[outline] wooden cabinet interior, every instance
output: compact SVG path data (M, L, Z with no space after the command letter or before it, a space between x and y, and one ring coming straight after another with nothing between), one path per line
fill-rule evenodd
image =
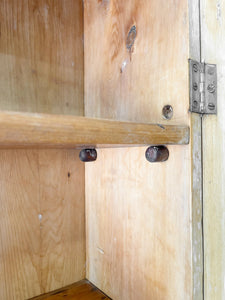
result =
M189 14L187 0L166 1L162 0L110 0L54 0L0 0L1 28L0 49L0 148L0 163L1 167L0 188L0 270L0 298L8 300L30 298L87 278L114 300L161 299L190 299L192 292L192 275L191 204L192 191L190 179L192 175L191 159L192 139L189 144L189 128L191 124L188 102ZM70 149L85 145L105 147L123 145L143 146L150 144L184 144L170 146L170 159L162 164L151 165L145 160L143 147L99 150L99 161L85 165L78 160L78 150ZM163 106L168 104L173 107L173 119L165 120L162 115ZM128 34L134 26L136 31L132 43L128 46Z

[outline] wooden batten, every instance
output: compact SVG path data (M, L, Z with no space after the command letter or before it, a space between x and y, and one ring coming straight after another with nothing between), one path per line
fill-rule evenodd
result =
M146 124L87 118L83 117L40 114L22 113L0 112L0 147L22 148L27 147L60 147L67 148L89 146L97 146L102 147L122 145L126 145L133 146L138 145L161 144L187 144L189 141L189 128L186 126L151 124Z

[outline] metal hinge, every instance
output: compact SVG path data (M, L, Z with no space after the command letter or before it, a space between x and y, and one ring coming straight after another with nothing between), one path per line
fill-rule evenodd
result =
M189 59L190 94L190 111L201 114L217 114L217 68L215 64L200 63L200 62Z

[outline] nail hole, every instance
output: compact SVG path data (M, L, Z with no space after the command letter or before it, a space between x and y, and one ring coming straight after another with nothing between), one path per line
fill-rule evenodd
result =
M173 109L171 105L165 105L162 110L163 117L168 120L170 120L173 116Z

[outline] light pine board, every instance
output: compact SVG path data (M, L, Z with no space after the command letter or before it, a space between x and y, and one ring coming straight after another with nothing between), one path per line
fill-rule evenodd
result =
M83 115L83 15L82 0L56 0L52 1L40 0L0 0L0 7L1 32L0 39L0 110L65 114Z
M79 152L72 150L0 150L0 164L1 168L0 181L0 270L0 299L9 300L21 300L62 287L85 278L85 241L84 218L84 168L78 157Z
M151 164L145 160L145 148L120 149L110 150L112 149L98 150L98 161L86 166L86 184L87 260L87 275L90 281L115 300L158 299L178 300L183 299L191 299L192 272L191 265L190 198L189 192L190 188L190 181L187 177L190 171L188 146L182 146L182 152L178 146L170 146L170 159L164 164ZM178 164L178 160L183 162Z
M195 138L192 136L191 145L170 147L170 157L167 163L150 165L144 158L145 148L106 150L98 150L98 161L85 166L87 241L87 278L115 300L157 299L191 299L193 295L192 229L192 153L191 148ZM190 55L188 1L128 1L96 1L84 0L85 76L85 114L89 117L99 117L142 122L151 122L171 124L190 124L188 89L188 69L187 60ZM134 24L137 29L137 36L131 52L126 49L126 40L128 32ZM162 106L170 103L174 109L174 117L170 122L162 119Z
M85 116L142 122L161 122L163 105L170 104L174 107L174 114L173 123L181 124L187 123L188 117L187 78L188 74L187 63L189 47L188 28L188 0L167 1L161 0L127 0L123 1L117 0L108 1L102 0L98 1L84 0L84 30L85 52ZM126 49L126 40L130 29L134 24L138 30L131 52Z
M207 62L217 64L218 78L218 112L217 116L205 116L203 122L203 172L204 185L203 189L204 205L204 244L205 280L205 299L208 300L214 299L221 300L225 299L225 242L225 160L224 156L225 148L225 104L224 100L225 94L225 40L224 36L225 24L225 4L223 1L209 0L201 0L201 25L202 30L201 35L202 57Z

